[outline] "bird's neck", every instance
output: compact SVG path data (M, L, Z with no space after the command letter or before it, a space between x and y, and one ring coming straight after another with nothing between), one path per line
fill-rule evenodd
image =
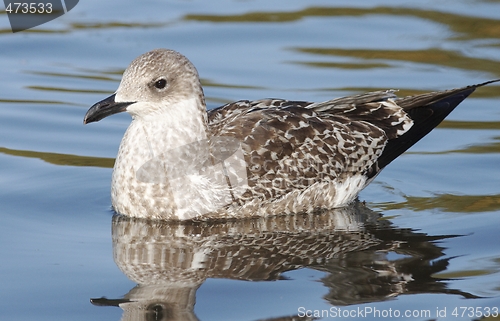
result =
M191 98L170 104L159 113L145 117L135 117L131 125L139 135L143 137L142 141L148 145L142 148L148 148L152 157L166 152L170 149L174 149L198 141L208 139L208 129L206 108L204 102L196 98Z

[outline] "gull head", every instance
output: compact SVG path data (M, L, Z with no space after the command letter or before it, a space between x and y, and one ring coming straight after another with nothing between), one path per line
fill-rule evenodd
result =
M169 107L181 104L184 101L193 99L203 102L203 93L196 68L186 57L175 51L167 49L156 49L140 56L133 61L125 71L120 84L115 94L93 105L87 112L84 118L84 124L98 121L108 116L125 111L134 116L146 119L168 111Z

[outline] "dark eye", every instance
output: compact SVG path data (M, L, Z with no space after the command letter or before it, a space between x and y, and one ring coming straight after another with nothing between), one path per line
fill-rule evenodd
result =
M158 79L154 84L154 86L158 89L164 89L166 87L167 83L167 81L165 79L161 78L162 79Z

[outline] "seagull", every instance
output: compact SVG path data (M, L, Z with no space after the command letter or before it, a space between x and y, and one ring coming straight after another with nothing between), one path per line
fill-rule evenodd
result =
M371 92L319 102L295 101L281 99L241 100L207 111L203 91L196 68L184 55L170 49L155 49L136 58L125 71L117 91L109 97L93 105L87 112L83 121L86 125L117 113L128 112L133 118L122 139L112 174L111 197L113 209L120 214L132 217L167 220L243 219L248 217L310 212L347 206L357 198L358 193L370 183L386 166L436 127L449 113L478 87L500 80L493 80L465 87L398 98L393 90Z

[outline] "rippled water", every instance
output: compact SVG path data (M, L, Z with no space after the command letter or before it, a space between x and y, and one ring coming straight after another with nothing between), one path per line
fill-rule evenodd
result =
M124 113L84 127L81 122L88 107L115 91L124 68L139 54L160 46L179 50L194 62L202 78L209 109L231 100L273 97L315 101L372 90L398 88L401 95L457 87L500 77L500 1L421 1L417 4L398 1L228 1L81 1L71 12L53 21L26 32L11 34L6 13L0 12L0 203L1 209L0 316L2 320L34 319L39 320L140 320L153 319L248 320L290 318L328 309L325 320L354 310L411 311L415 320L443 319L464 320L479 319L489 308L500 307L500 241L497 233L500 220L500 85L481 88L457 108L442 125L387 168L359 197L367 205L309 216L298 216L210 225L142 222L112 216L109 194L111 170L120 140L131 118ZM367 319L370 315L351 315L351 319ZM474 307L473 316L459 307Z

